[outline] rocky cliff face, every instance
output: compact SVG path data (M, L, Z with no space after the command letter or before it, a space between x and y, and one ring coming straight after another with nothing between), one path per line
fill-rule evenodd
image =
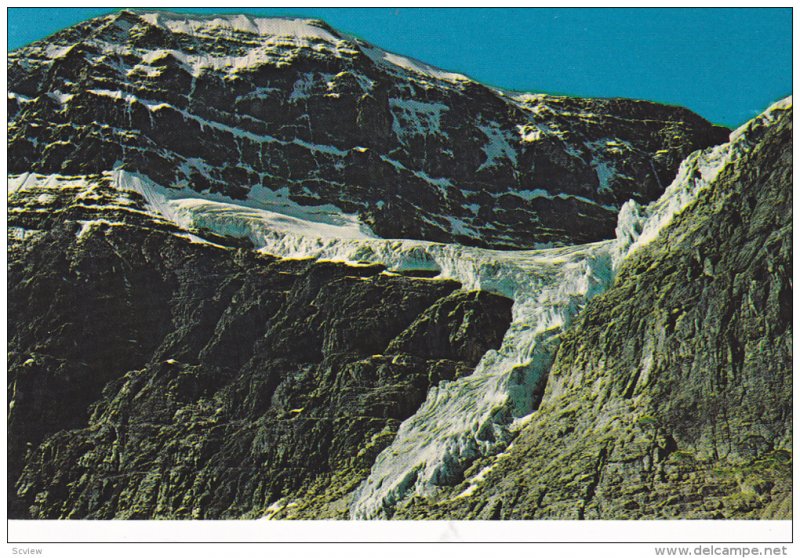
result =
M725 144L727 133L683 109L638 101L573 99L503 92L379 49L314 21L123 12L87 22L9 55L9 514L17 518L315 518L436 517L459 518L785 517L791 491L791 100L784 101L739 131Z
M742 157L725 167L713 183L652 242L626 261L613 288L591 302L561 343L540 408L504 454L474 464L464 482L436 501L417 499L399 512L399 517L428 518L458 517L487 519L752 518L791 518L792 482L792 106L785 103L749 133L751 145Z
M612 237L618 209L626 200L651 201L672 179L681 160L696 149L723 142L728 133L686 110L639 101L565 98L504 92L380 49L335 31L320 21L256 19L246 17L190 18L176 14L126 12L90 21L9 54L9 172L78 175L120 168L146 175L160 186L223 194L243 200L256 185L280 191L302 205L332 205L357 216L379 237L433 240L496 248L519 248L593 241Z
M416 410L432 385L468 374L484 352L497 347L510 320L510 300L493 294L460 290L456 282L387 275L382 267L279 260L240 248L189 242L165 225L127 210L124 224L84 226L80 222L97 211L83 206L87 186L103 187L102 176L73 189L62 183L55 187L21 188L10 197L12 231L27 237L12 244L9 274L9 474L12 517L149 518L264 516L269 504L310 485L346 491L365 477L374 458L392 438L400 422ZM98 194L91 204L102 207L114 202Z

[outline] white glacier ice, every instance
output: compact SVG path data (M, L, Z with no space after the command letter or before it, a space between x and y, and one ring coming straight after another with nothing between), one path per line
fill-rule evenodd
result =
M615 239L585 245L524 251L500 251L422 241L378 238L356 217L331 206L303 207L289 200L287 189L273 191L257 186L245 201L184 189L164 188L141 176L119 169L111 172L113 188L140 192L154 216L168 220L198 236L205 229L220 235L249 238L260 251L282 257L323 259L353 263L371 262L385 265L389 271L436 270L440 277L460 281L464 289L492 291L513 299L512 322L499 348L485 353L472 375L434 386L417 412L402 423L392 443L377 457L370 474L354 495L350 517L357 519L390 517L396 504L414 494L435 495L439 486L459 481L464 470L476 457L495 454L507 447L515 432L534 413L534 395L546 377L561 333L589 300L609 287L622 261L650 242L730 164L747 153L777 112L791 107L791 96L733 133L729 143L693 153L681 166L677 176L659 200L644 206L629 200L620 211ZM55 188L61 182L73 188L74 179L26 174L9 178L9 196L21 191ZM466 490L460 497L468 497L473 492Z
M614 250L614 260L619 263L630 253L654 240L662 229L671 222L672 218L696 199L698 193L708 187L729 164L749 152L753 145L774 119L777 112L792 109L792 97L790 96L775 103L760 115L731 133L729 142L690 154L681 164L676 177L658 200L644 207L633 200L626 202L620 210L616 232L617 241Z
M402 424L392 444L379 455L368 478L357 491L350 515L356 519L390 517L397 502L413 494L435 494L437 485L454 482L474 457L496 453L513 435L513 426L531 412L531 392L549 368L557 335L589 299L609 286L617 269L628 256L654 239L673 217L693 202L699 193L709 186L724 168L747 153L776 112L793 106L790 97L773 105L762 115L734 132L729 143L693 153L681 166L679 173L660 199L646 206L629 201L620 213L616 239L569 249L554 249L511 256L511 261L484 253L501 271L496 275L505 277L500 292L514 299L513 320L500 349L486 354L471 376L452 382L444 382L432 390L420 410Z

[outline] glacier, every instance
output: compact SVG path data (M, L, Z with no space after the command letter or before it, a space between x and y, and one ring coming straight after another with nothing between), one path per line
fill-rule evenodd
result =
M681 165L676 177L658 200L648 205L626 201L619 214L615 238L590 244L534 250L502 251L424 241L380 238L356 217L333 206L302 206L290 200L286 191L254 187L247 199L237 200L184 188L167 188L121 167L105 173L113 189L141 194L152 217L176 224L190 241L201 241L205 231L218 235L248 239L260 252L284 258L311 258L355 264L384 264L387 274L422 270L438 272L438 278L458 280L466 290L487 290L513 299L512 322L499 348L485 353L472 375L434 386L417 412L402 423L392 443L377 458L368 477L355 492L350 512L352 519L390 518L398 504L412 495L436 496L441 487L459 483L467 467L478 457L496 455L508 447L517 432L536 409L561 334L591 298L607 290L624 261L651 241L733 162L748 152L777 111L790 109L792 101L789 96L731 134L729 143L692 153ZM9 196L20 190L75 187L76 178L25 174L9 178Z

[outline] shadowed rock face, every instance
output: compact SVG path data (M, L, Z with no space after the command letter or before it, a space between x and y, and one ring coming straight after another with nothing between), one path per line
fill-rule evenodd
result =
M83 23L9 55L9 168L12 173L28 172L74 174L97 173L119 167L144 174L163 186L188 186L241 199L257 184L275 190L287 188L292 200L309 205L333 204L349 213L356 213L379 237L433 240L496 248L529 248L544 244L570 244L612 238L619 206L630 198L643 202L655 199L671 181L681 160L694 150L725 141L728 133L685 109L622 99L581 99L503 92L389 53L335 31L318 21L249 19L243 16L190 21L177 14L125 12Z
M241 249L191 243L168 226L128 212L117 212L125 224L93 226L81 232L80 218L96 217L97 208L87 208L74 198L87 189L60 190L59 209L50 208L46 217L36 220L42 192L29 191L11 196L12 230L26 230L27 240L12 238L9 277L9 477L12 517L55 518L220 518L264 515L267 505L310 485L325 486L335 478L337 491L359 482L402 421L416 410L432 385L470 373L483 352L497 347L510 320L510 300L492 294L460 291L456 282L385 275L381 267L278 260ZM94 199L96 206L110 205L111 199Z
M792 478L792 109L780 112L751 153L723 171L712 185L653 242L627 261L614 287L593 301L564 338L551 372L541 407L505 456L477 463L451 495L468 494L439 504L417 499L400 512L398 517L508 519L541 518L586 519L653 518L791 518ZM485 466L484 482L469 481Z

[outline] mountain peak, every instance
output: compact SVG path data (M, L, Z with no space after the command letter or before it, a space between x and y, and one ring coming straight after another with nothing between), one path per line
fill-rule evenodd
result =
M246 34L267 37L299 38L309 40L319 40L333 43L343 40L326 23L318 19L250 16L246 14L225 14L213 15L187 14L158 10L144 10L127 12L150 24L171 32L200 37L204 37L211 33Z
M322 20L305 18L254 16L247 14L189 14L158 10L141 10L120 12L168 32L202 39L215 38L221 36L237 37L247 39L277 40L295 42L300 46L310 46L316 42L322 42L337 46L347 45L359 49L375 63L391 71L409 71L424 77L447 82L459 82L472 81L467 76L435 67L419 60L379 48L359 38L338 32ZM254 47L268 46L262 43L252 43Z
M255 17L247 15L197 15L148 10L125 11L81 24L18 51L9 57L10 156L12 171L69 174L102 173L118 168L145 176L164 188L208 193L242 201L259 188L284 192L295 205L334 206L341 214L354 215L377 236L449 242L503 249L533 248L599 240L613 236L618 209L631 197L642 203L654 199L673 178L681 160L693 150L725 141L727 133L684 109L642 102L508 95L467 78L385 50L337 32L318 20Z

